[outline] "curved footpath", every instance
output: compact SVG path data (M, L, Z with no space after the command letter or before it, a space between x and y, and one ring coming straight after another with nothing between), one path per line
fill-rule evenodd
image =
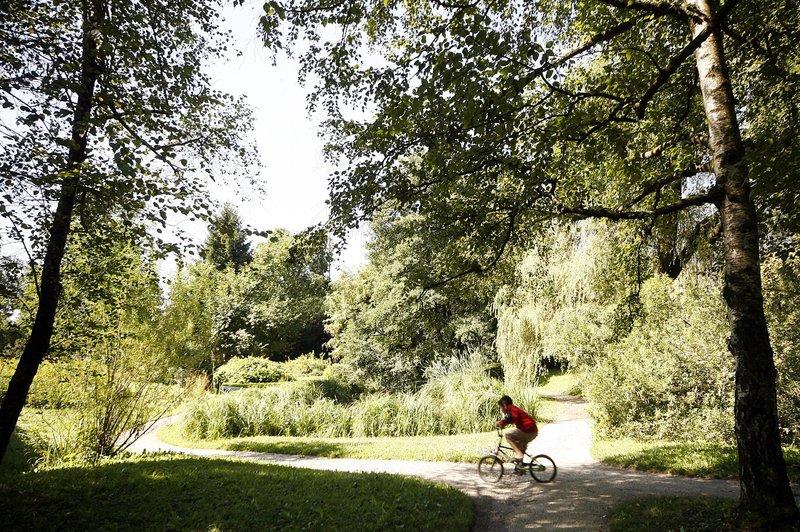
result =
M340 459L284 455L253 452L179 448L160 442L152 431L138 440L129 450L136 452L170 451L203 456L226 456L307 468L359 472L381 472L410 475L449 484L470 495L476 506L475 531L511 531L531 529L554 530L605 530L610 509L624 500L650 496L668 496L687 495L737 498L739 491L738 482L726 480L708 480L639 472L608 467L592 459L589 453L591 427L584 400L573 396L549 395L554 399L565 403L564 411L555 422L541 426L539 437L533 443L529 451L551 455L558 466L558 475L551 484L538 484L529 475L521 476L507 474L496 484L484 483L478 476L475 464L403 461ZM496 442L487 440L487 448ZM172 421L167 418L160 425Z

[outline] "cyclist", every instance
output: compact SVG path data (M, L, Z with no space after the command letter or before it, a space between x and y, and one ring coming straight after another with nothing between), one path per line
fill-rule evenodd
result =
M516 453L516 457L511 461L517 464L522 463L528 444L538 436L538 428L535 419L526 412L514 405L512 400L509 396L505 395L497 402L506 418L498 420L497 425L501 427L511 424L516 425L515 429L507 431L505 437Z

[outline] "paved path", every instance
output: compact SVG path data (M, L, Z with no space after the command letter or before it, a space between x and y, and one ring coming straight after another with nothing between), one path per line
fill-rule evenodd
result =
M586 412L586 405L580 398L557 394L550 397L565 403L564 411L555 422L541 427L540 434L529 450L550 455L558 466L558 477L550 484L538 484L528 476L505 475L498 484L486 484L478 478L475 464L434 462L335 459L282 455L266 453L177 448L158 441L152 431L136 442L130 451L172 451L205 456L224 456L265 461L306 468L364 472L383 472L411 475L450 484L470 495L477 505L475 531L558 530L593 531L607 529L607 515L612 507L624 500L649 496L698 495L735 498L739 493L738 483L734 481L696 479L675 476L651 474L608 467L592 459L589 453L591 425Z

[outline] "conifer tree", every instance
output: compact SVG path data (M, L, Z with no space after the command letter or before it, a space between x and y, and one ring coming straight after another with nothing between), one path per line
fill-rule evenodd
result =
M250 244L247 240L247 235L242 226L241 220L235 208L229 204L225 204L221 212L210 221L209 232L203 248L200 252L202 258L215 266L218 270L223 270L227 267L233 267L235 271L239 271L242 267L251 262L253 258Z

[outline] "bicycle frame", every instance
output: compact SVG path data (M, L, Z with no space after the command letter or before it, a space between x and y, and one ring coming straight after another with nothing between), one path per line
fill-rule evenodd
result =
M493 454L505 462L510 462L515 456L515 450L509 445L503 445L503 432L502 428L498 428L497 431L499 439L497 448L489 451L492 455ZM525 457L532 461L533 456L526 451L523 452Z
M487 450L487 454L478 461L478 473L484 481L497 482L504 475L503 462L512 462L516 455L513 447L509 445L504 445L502 427L498 427L499 442L496 448ZM548 456L543 454L531 455L526 450L523 454L523 460L514 464L514 472L518 475L527 471L537 482L544 483L551 482L557 474L557 467L554 461Z

